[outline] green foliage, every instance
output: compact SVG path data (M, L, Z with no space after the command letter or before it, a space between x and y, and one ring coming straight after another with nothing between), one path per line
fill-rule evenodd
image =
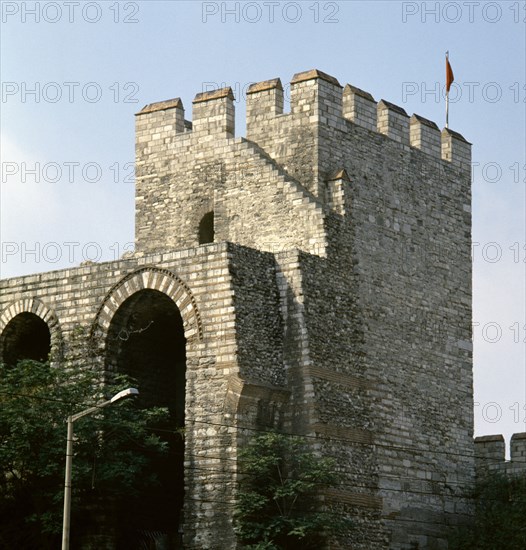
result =
M349 528L349 524L331 513L320 511L316 493L322 488L337 485L337 476L334 471L334 461L317 457L308 447L303 438L275 433L266 433L254 437L240 455L244 477L241 483L235 515L235 530L240 540L249 548L256 550L275 550L301 547L305 549L321 547L323 539L329 534Z
M475 502L475 515L472 523L453 536L450 545L451 550L524 550L526 546L526 474L510 477L497 474L493 474L478 482L472 496Z
M67 417L85 409L133 384L129 379L118 376L110 386L102 386L99 372L69 365L67 369L25 359L15 367L0 365L0 515L0 548L57 548L62 524L63 489L64 479ZM78 420L74 425L72 528L89 528L89 509L100 508L100 502L117 502L138 497L145 488L155 486L158 482L153 469L148 467L152 459L166 453L166 444L152 431L152 427L165 420L168 412L163 409L138 409L131 398L105 408L98 413ZM75 522L75 513L82 514L82 521Z

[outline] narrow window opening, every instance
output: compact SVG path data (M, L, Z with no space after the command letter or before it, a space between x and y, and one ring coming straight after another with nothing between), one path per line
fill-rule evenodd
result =
M214 212L212 211L204 215L200 222L199 227L199 244L213 243L215 234L214 227Z

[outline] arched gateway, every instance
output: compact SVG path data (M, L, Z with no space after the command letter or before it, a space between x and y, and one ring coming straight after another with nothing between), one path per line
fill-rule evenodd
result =
M129 274L111 289L100 308L93 328L96 333L103 331L104 337L98 341L104 342L103 354L105 371L109 374L126 374L136 379L140 394L136 404L142 407L166 407L169 411L169 421L154 428L169 447L168 456L155 461L155 467L161 483L126 504L126 509L116 510L116 524L129 526L117 533L118 548L135 548L153 539L167 548L178 548L182 509L184 498L184 440L182 432L185 418L185 392L186 346L188 339L199 339L201 334L200 321L194 299L186 285L169 271L152 268L146 268Z

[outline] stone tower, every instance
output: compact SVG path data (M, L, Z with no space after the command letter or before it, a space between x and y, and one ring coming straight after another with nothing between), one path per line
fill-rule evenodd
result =
M234 98L230 87L195 96L190 123L179 98L146 106L136 116L136 252L127 259L0 281L0 351L3 359L45 355L51 348L59 366L74 352L73 331L82 327L90 357L102 369L127 372L137 377L147 402L171 407L174 425L185 427L185 443L174 449L173 481L176 494L158 530L182 531L186 549L235 549L232 520L238 469L237 451L251 433L272 427L309 437L318 453L336 458L341 485L324 493L326 503L354 520L351 537L331 541L331 548L376 549L444 549L449 527L470 510L462 495L474 478L471 319L471 274L470 145L463 137L384 100L377 103L370 94L315 69L294 75L290 85L290 112L284 113L283 87L279 78L252 85L247 93L247 138L234 138Z

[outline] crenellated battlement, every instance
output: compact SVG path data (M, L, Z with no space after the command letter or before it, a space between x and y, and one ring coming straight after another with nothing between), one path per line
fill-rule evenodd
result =
M290 114L309 118L309 122L314 123L337 127L341 126L343 116L342 113L342 87L337 79L319 70L311 70L295 74L290 83Z
M184 108L180 97L146 105L136 116L136 145L138 152L142 146L158 147L173 142L175 135L184 132L186 128L184 116Z
M398 142L404 145L410 145L409 132L409 117L404 109L394 104L382 99L377 106L377 131Z
M418 149L430 156L449 162L462 169L469 170L471 161L471 145L461 135L450 130L441 132L436 124L416 114L409 116L404 109L384 99L377 103L371 94L350 84L346 85L343 89L337 79L318 70L311 70L294 75L290 88L290 113L284 115L282 107L282 85L279 79L253 84L247 94L247 139L254 139L274 117L282 118L287 116L308 118L310 124L323 124L330 127L345 129L345 120L370 131L382 134L403 146Z
M441 156L442 141L440 131L437 125L433 122L425 118L415 114L413 114L409 121L410 129L410 142L412 146L420 149L427 154L437 157Z
M231 87L200 93L196 95L193 101L193 106L192 129L194 133L227 137L234 137L235 123L235 116L234 97Z
M510 443L510 461L505 461L505 441L502 435L495 435L483 436L475 438L475 458L477 474L482 475L492 472L497 472L505 474L514 474L522 472L526 473L526 432L514 434L511 438Z
M276 78L251 85L247 91L247 125L258 124L277 116L283 114L284 106L284 90L280 79Z
M376 102L371 94L349 84L344 87L343 98L343 114L344 118L360 126L372 131L376 131L377 127L377 106Z
M199 93L195 96L193 103L192 122L185 120L185 110L180 97L147 105L141 111L136 114L136 122L137 144L148 143L158 145L173 143L177 136L191 131L195 135L202 137L208 135L227 137L234 137L235 117L234 97L231 87Z
M403 174L412 165L410 186L422 185L421 173L430 175L450 168L448 194L470 188L471 146L459 133L446 129L441 132L435 123L414 113L411 117L402 107L383 99L377 102L371 94L350 84L342 86L336 78L317 69L296 73L290 81L290 109L286 113L284 88L280 77L255 83L248 88L246 102L246 138L235 138L235 98L231 87L197 93L192 102L192 121L185 119L185 108L180 98L148 104L136 116L136 174L137 250L154 250L172 241L179 246L191 246L197 237L196 227L205 214L214 211L214 224L218 238L241 239L235 226L240 217L224 206L232 197L249 188L248 180L254 180L259 195L266 188L271 195L280 194L283 200L290 200L296 216L309 216L309 209L314 208L316 221L291 228L288 245L319 254L327 253L323 217L328 211L350 220L355 198L353 187L360 181L383 178L379 172L389 165L388 174ZM191 178L195 179L193 192L181 184L176 193L179 200L188 193L187 206L170 214L171 196L175 189L155 183L168 169L188 185ZM267 249L282 237L253 231L243 237L243 243L254 245L254 235L258 234L258 246ZM180 233L164 235L169 224L152 215L152 210L165 209L162 215L173 220L182 216ZM387 222L394 232L399 231L400 223L396 220ZM463 208L467 200L453 202ZM156 199L155 207L149 207L153 195ZM406 232L414 219L405 222ZM189 169L193 176L181 175ZM154 226L156 239L150 238ZM430 184L432 193L438 187Z
M371 94L350 84L342 86L337 79L321 71L315 69L295 74L290 83L290 112L284 113L284 92L281 80L277 78L252 84L247 91L246 106L247 139L257 143L272 157L282 162L277 152L282 135L301 127L307 132L315 132L319 127L345 132L349 132L348 123L384 136L397 143L405 150L417 149L434 159L440 159L468 173L471 168L471 145L460 133L447 129L440 131L435 123L417 114L410 116L403 108L384 99L376 102ZM234 96L230 87L197 94L193 101L192 123L185 121L183 104L179 98L150 104L137 113L137 143L171 144L190 131L205 141L213 137L234 138L235 118ZM314 181L311 190L318 196L317 185ZM366 134L362 134L362 140L368 139Z

